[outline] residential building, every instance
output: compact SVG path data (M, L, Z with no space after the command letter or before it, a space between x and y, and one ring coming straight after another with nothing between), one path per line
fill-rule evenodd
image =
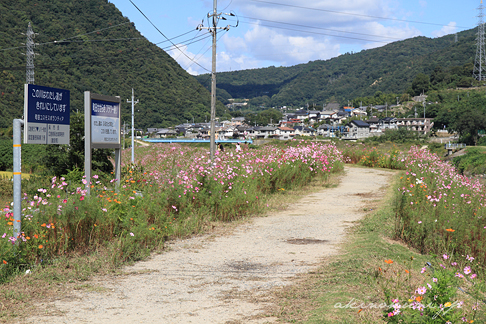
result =
M408 130L417 131L423 134L428 134L431 130L434 124L432 120L434 120L431 118L398 118L397 121L397 125L399 128L402 127L406 127Z

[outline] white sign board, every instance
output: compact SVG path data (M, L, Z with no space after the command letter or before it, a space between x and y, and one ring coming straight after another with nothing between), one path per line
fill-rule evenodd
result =
M91 102L91 143L96 144L120 144L120 104L117 102L111 102L92 99Z

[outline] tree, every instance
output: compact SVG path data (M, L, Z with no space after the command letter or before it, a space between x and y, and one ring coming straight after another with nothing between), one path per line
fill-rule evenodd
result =
M65 175L70 171L77 169L84 170L84 158L85 154L84 149L84 114L78 112L71 115L70 132L70 145L47 145L47 154L45 160L45 165L51 172L57 176ZM97 170L108 173L113 172L113 165L108 158L112 151L105 149L94 149L92 153L92 166L93 170Z
M421 73L419 73L414 79L412 82L412 90L415 96L417 96L421 94L421 93L425 93L429 90L430 84L430 79L428 75Z
M460 115L457 118L453 126L454 130L459 134L460 140L464 142L469 145L476 145L478 140L479 135L478 134L479 130L483 130L486 129L486 117L483 112L476 109L469 108L466 110L462 110Z

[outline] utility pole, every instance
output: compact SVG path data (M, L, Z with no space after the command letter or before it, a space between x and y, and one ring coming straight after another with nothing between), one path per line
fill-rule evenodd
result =
M386 118L387 116L387 101L386 103Z
M215 140L215 131L216 89L216 53L217 29L222 29L228 31L230 27L228 24L226 27L217 27L218 21L219 19L226 20L226 18L221 16L224 13L217 13L217 0L213 0L213 13L211 14L208 13L208 18L212 18L212 27L203 27L202 24L197 26L196 30L208 29L212 36L212 66L211 101L211 105L210 146L210 159L213 161L216 149ZM232 12L224 15L235 16Z
M132 124L131 137L132 152L131 153L131 162L133 165L134 161L134 105L140 102L139 101L138 99L135 103L134 96L134 90L132 87L132 95L131 100L130 102L127 98L127 103L131 103L132 104L131 119Z
M425 122L425 105L426 105L425 101L423 101L424 115L424 124Z
M398 98L400 97L396 97L397 103L397 107L399 105L399 101Z

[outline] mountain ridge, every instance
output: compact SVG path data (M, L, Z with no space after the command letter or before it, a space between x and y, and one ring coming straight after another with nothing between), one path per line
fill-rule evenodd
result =
M445 68L472 64L476 48L475 41L475 28L458 33L459 40L456 44L454 35L448 35L437 38L429 38L420 36L387 44L381 47L367 50L352 54L347 53L331 59L314 61L289 67L272 67L239 71L221 72L217 74L217 84L219 98L224 101L229 98L242 98L251 99L250 103L254 105L277 106L303 106L307 103L325 103L335 100L343 103L354 98L373 95L376 91L399 93L405 92L411 84L415 76L420 73L430 74L438 66ZM207 76L204 74L196 77L203 85L208 86L202 80Z
M28 23L32 22L34 32L39 33L36 37L35 58L35 84L71 90L71 111L84 110L83 95L84 91L114 96L118 94L122 99L122 120L131 122L131 106L125 103L125 98L131 98L131 89L135 88L135 97L140 100L135 109L135 128L165 127L190 120L202 121L210 115L210 93L205 89L173 59L163 50L143 37L130 20L122 15L115 5L105 0L48 0L42 1L24 0L0 2L0 24L0 128L7 128L11 126L13 118L20 118L23 112L23 85L25 81L25 56L20 55L26 48L19 48L21 43L25 43L25 33ZM227 109L219 102L217 108L218 115L224 115ZM66 41L53 43L62 40Z

